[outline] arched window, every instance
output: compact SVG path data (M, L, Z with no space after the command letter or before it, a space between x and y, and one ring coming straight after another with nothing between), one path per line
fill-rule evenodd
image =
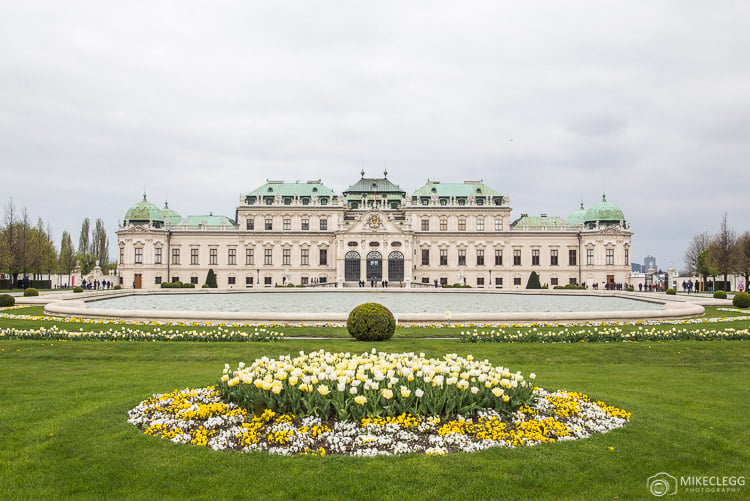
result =
M404 279L404 255L398 251L394 251L389 254L388 261L388 281L397 282L402 282Z
M368 281L382 281L382 256L380 252L376 251L372 251L367 254L366 265L366 275Z
M360 254L355 251L350 251L345 254L345 281L355 281L359 282L360 278Z

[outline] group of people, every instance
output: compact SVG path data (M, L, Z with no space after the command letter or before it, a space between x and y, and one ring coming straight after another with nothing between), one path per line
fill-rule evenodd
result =
M99 281L101 280L86 281L86 279L83 279L81 285L82 289L93 290L107 290L111 289L113 285L110 281L106 280Z
M374 287L378 286L378 283L380 283L380 286L386 288L388 287L388 281L382 281L370 280L370 287ZM360 280L359 283L359 287L365 287L366 285L366 281L364 280Z

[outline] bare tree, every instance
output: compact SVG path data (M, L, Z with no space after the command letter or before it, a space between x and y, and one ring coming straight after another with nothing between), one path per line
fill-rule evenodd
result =
M67 231L63 231L61 242L60 252L58 260L60 270L65 273L68 277L67 283L70 283L70 275L75 264L75 248L74 250L72 239L70 235Z
M698 256L710 246L712 238L709 232L704 232L696 235L693 238L685 252L683 259L688 272L691 273L697 273Z
M711 246L710 257L718 273L723 275L724 285L727 281L727 274L733 270L733 263L735 255L735 247L737 239L736 232L728 227L727 222L727 214L725 213L722 219L719 231L716 235Z
M81 254L88 254L90 251L89 247L90 243L90 222L89 218L85 218L82 224L79 240L79 244L78 251Z
M103 222L101 218L97 218L95 225L95 228L92 235L92 242L91 253L99 263L103 270L107 268L109 256L109 245L106 230Z
M745 285L746 291L750 281L750 231L746 231L738 238L735 250L735 268L737 272L745 277Z

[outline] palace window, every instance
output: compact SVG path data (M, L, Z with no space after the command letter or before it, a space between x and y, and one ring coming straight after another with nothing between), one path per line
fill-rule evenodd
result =
M172 251L172 264L179 265L180 263L180 249L178 248L173 248Z
M162 282L162 277L160 276L156 276L155 279L155 283L156 285L160 285Z
M499 288L502 288L503 284L503 278L501 277L496 277L495 280L495 286Z
M519 277L515 277L513 280L513 284L516 286L520 286L521 284L521 278Z
M421 230L424 231L429 231L429 219L425 218L424 217L421 221Z
M322 267L327 265L327 249L320 249L319 252L319 263Z
M142 264L143 262L143 248L141 247L136 247L135 250L135 259L134 263L137 264Z
M429 249L422 249L421 252L421 262L422 266L428 266L429 264Z
M516 267L521 265L521 250L519 249L514 249L513 252L513 263Z
M502 231L503 229L503 223L501 218L496 218L495 221L495 231Z
M554 249L550 250L550 265L553 266L557 266L558 264L558 251L557 249Z
M303 285L308 285L309 281L309 278L307 277L301 277L300 279L300 283Z
M626 248L624 250L624 260L626 265L629 265L629 250L630 249Z
M539 266L540 262L540 253L539 249L532 249L532 266Z
M301 223L301 227L302 231L308 231L309 229L309 219L305 218L303 218Z
M218 249L216 248L211 248L209 251L209 264L212 265L217 265L218 263ZM196 250L198 249L193 249Z
M465 266L466 264L466 250L464 249L459 249L458 252L458 265L461 266Z
M291 249L283 249L282 256L282 265L290 265L291 263Z
M283 221L283 230L286 231L292 230L291 229L291 219L289 218L284 218Z
M156 247L155 250L154 263L157 264L162 264L162 248L160 247Z
M558 284L558 278L554 277L550 278L550 285L555 286L559 285Z
M484 279L485 281L484 277L477 277L477 286L480 287L484 287L485 284Z
M198 285L198 277L191 277L190 279L190 283Z
M254 249L250 248L246 248L246 265L254 265Z
M476 223L476 227L477 231L484 231L484 218L477 218Z
M271 265L273 264L272 253L273 249L271 248L268 248L264 249L264 265Z
M466 229L466 220L462 218L458 220L458 230L461 231L465 231Z
M322 231L327 231L327 218L325 218L321 217L319 222L320 226L319 229Z
M615 264L614 263L614 249L606 249L606 265L610 266Z
M575 249L569 249L569 266L573 266L577 265L577 250Z
M310 264L309 263L309 249L301 249L301 265L305 266Z
M248 218L246 221L246 229L252 231L253 231L255 226L254 223L254 218Z
M269 286L272 285L272 277L268 276L264 277L264 284L265 286Z
M272 218L265 218L265 229L266 231L270 231L274 229L273 228Z
M228 255L227 264L230 265L236 265L236 249L232 248L228 249Z
M443 266L447 266L448 262L447 255L448 257L448 250L446 249L440 249L440 265Z
M228 276L228 285L235 285L236 283L236 277L234 277L230 276L229 278Z
M246 287L250 287L252 286L254 281L252 276L246 276L245 279Z
M191 260L190 264L193 265L198 265L199 263L199 249L197 248L191 248Z
M441 218L440 221L440 231L447 231L447 219L445 218Z
M503 254L502 249L496 249L495 252L495 265L498 266L502 266L503 264Z
M484 250L482 249L477 249L476 252L476 262L477 266L484 266L485 262L484 261Z
M124 253L125 255L124 247L120 247L120 253L119 264L124 264Z
M586 256L586 264L590 266L594 265L594 249L590 248L586 250L587 255Z

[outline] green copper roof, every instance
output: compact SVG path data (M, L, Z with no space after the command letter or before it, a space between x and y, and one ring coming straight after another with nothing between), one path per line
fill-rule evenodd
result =
M180 224L190 226L197 226L201 225L206 226L235 226L232 220L225 216L211 215L196 215L186 216Z
M245 196L261 196L259 197L280 195L283 196L310 196L325 196L332 197L336 195L331 189L322 184L323 183L319 180L302 183L298 182L292 183L287 183L279 181L269 181L264 185L249 193Z
M160 209L155 205L147 201L146 195L144 192L143 200L134 205L126 211L125 220L128 222L134 223L139 222L163 222L164 218Z
M364 178L364 171L362 171L362 177L359 181L352 185L343 192L344 196L359 194L372 194L374 191L380 194L393 193L404 195L407 193L397 185L388 180L387 177L381 178ZM383 175L387 176L387 171L385 171Z
M164 207L161 211L163 217L165 222L171 225L179 225L182 221L182 216L175 211L169 208L166 201Z
M513 227L544 228L559 228L565 226L565 222L561 217L553 216L555 217L543 216L529 216L524 214L510 225Z
M583 204L581 202L580 209L572 213L567 219L567 223L572 226L578 226L584 222L585 220L586 211Z
M625 220L624 214L620 208L606 201L606 195L602 195L602 201L596 204L587 210L584 218L586 223L601 222L619 222Z
M499 193L482 182L445 183L434 181L428 181L425 185L414 192L413 196L418 197L422 197L436 195L440 197L467 197L471 196L475 197L498 196L503 196Z

